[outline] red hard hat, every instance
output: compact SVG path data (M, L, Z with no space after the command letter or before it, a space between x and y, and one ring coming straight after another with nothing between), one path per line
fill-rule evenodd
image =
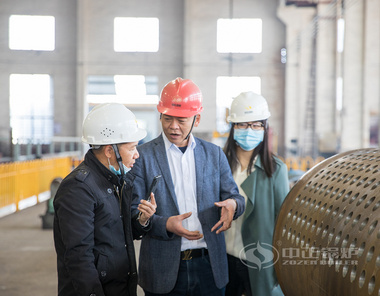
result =
M160 100L158 106L157 104L157 109L160 113L172 116L179 117L191 117L198 114L203 110L202 103L202 94L198 86L193 82L189 79L176 78L175 80L171 81L165 85L161 92Z

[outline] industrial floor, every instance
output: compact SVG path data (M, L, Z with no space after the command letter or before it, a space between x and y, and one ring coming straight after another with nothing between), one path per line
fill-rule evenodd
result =
M57 285L56 256L54 248L53 235L53 230L43 230L40 215L44 214L46 210L46 204L42 203L34 206L4 217L0 218L0 296L22 296L26 295L35 296L52 296L57 295ZM138 293L139 296L144 294L139 286ZM138 252L139 246L137 241L135 248Z

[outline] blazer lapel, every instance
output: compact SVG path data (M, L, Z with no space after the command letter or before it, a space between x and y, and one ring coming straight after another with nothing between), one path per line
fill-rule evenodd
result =
M198 210L199 208L200 203L201 204L203 189L203 181L205 165L200 165L206 162L206 154L203 146L200 141L196 138L194 137L196 142L196 146L194 150L195 169L196 171L196 187Z
M164 180L169 190L169 194L177 208L179 214L179 209L174 189L174 185L172 179L170 171L170 169L163 139L162 134L158 137L157 137L154 143L155 145L154 149L153 149L155 157L160 168L160 170L163 176L163 180Z

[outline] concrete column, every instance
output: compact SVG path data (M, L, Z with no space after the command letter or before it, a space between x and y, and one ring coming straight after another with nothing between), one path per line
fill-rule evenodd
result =
M363 59L364 51L363 47L364 37L364 1L358 1L351 5L344 11L345 25L345 40L343 56L343 107L341 143L341 152L356 149L363 146L364 123L363 108L364 101L363 96Z
M217 2L208 0L186 0L184 3L184 44L183 49L184 53L183 70L183 77L191 79L200 87L203 95L203 106L204 110L201 115L201 120L200 125L193 131L204 138L210 140L209 136L207 136L207 131L216 131L217 114L216 89L217 89L216 80L218 76L230 76L228 60L221 59L221 54L217 53L216 49L217 37L217 22L218 18L229 18L231 13L229 0L221 0Z
M316 12L315 8L308 7L300 9L293 6L279 6L277 13L278 16L286 26L286 34L287 38L286 42L287 56L286 71L285 94L285 148L286 146L285 157L298 153L297 145L293 141L300 143L305 120L305 116L307 93L309 83L311 56L312 32L313 34L312 21Z
M336 6L329 4L320 4L317 6L318 12L317 49L316 76L316 134L319 140L319 152L323 155L336 153L337 149L337 140L335 130L336 91L336 30Z
M82 125L85 115L87 114L88 106L86 99L87 87L86 89L87 81L87 66L86 64L88 61L86 53L88 52L87 39L88 34L90 34L89 29L87 26L87 17L88 9L86 9L89 0L77 0L77 26L78 24L77 33L77 76L76 107L76 118L77 122L76 127L76 134L80 136L82 135Z

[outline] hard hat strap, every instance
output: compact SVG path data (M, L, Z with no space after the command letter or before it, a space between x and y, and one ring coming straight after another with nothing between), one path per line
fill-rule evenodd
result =
M188 134L185 138L184 141L188 139L191 133L194 126L197 115L195 115L193 120L191 128Z
M117 144L112 144L112 146L114 150L115 154L119 167L120 171L122 176L124 176L124 167L123 165L121 156L119 152Z

